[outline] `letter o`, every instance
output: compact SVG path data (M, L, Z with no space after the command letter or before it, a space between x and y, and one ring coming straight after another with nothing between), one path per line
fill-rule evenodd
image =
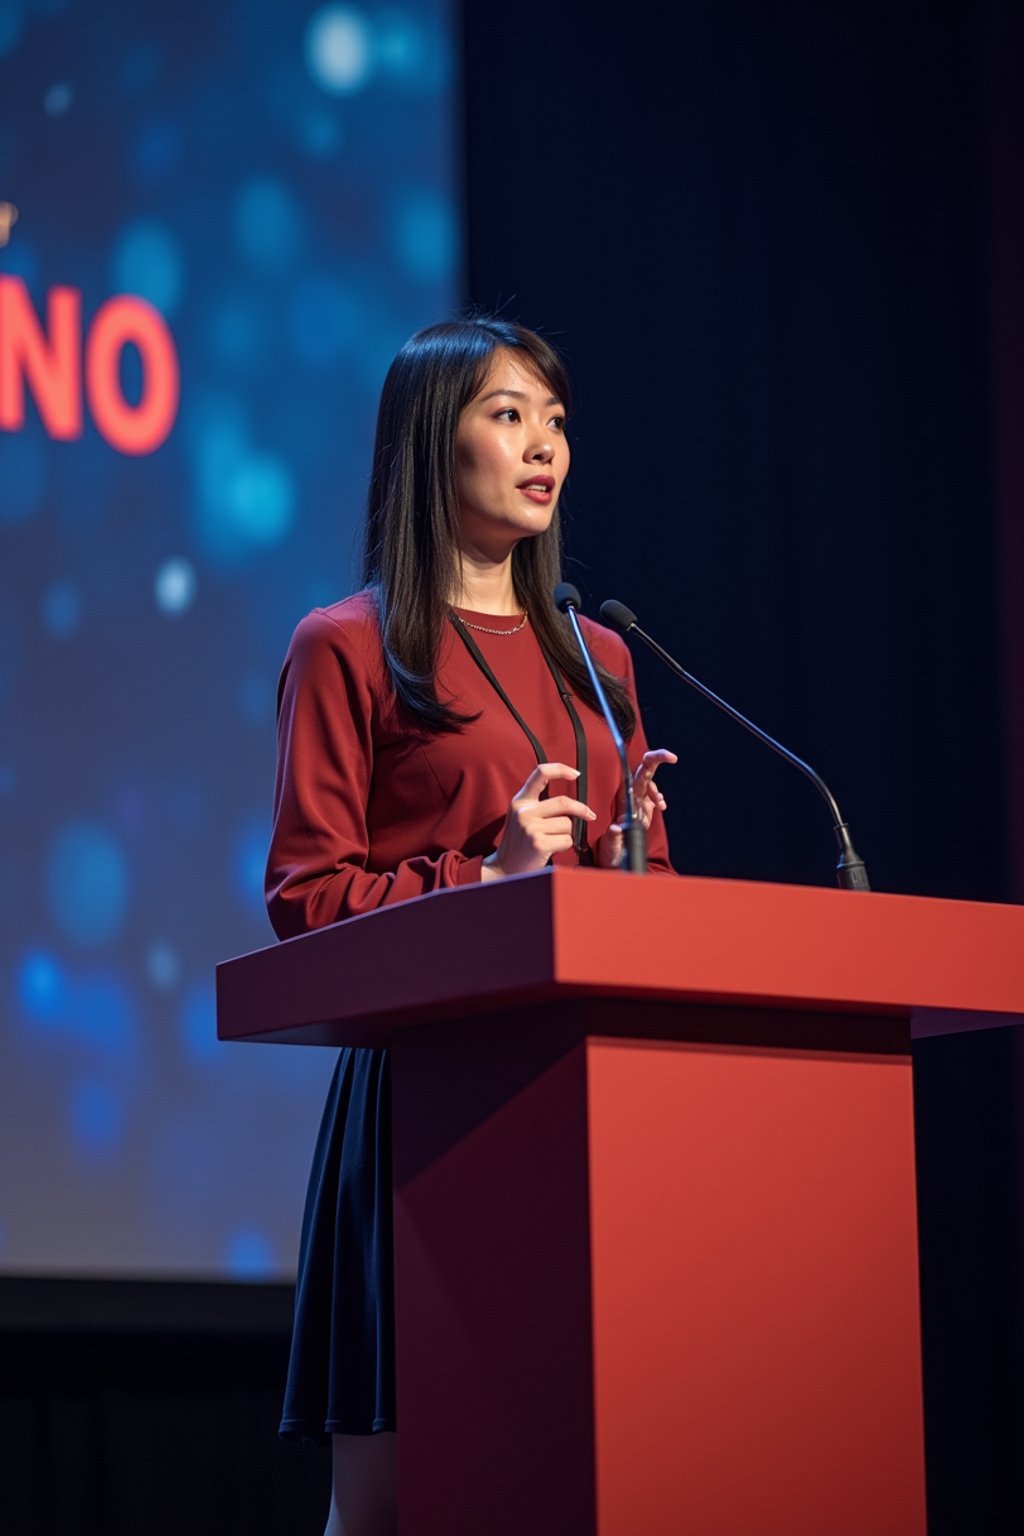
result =
M93 418L103 437L117 450L130 456L152 453L167 439L175 420L180 396L180 369L173 337L159 312L145 300L123 294L109 300L97 311L88 333L85 354L86 393ZM121 353L127 344L135 344L141 356L143 387L137 406L126 401L121 388L120 367Z

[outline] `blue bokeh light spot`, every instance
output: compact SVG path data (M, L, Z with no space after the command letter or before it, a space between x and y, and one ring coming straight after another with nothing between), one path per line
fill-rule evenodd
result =
M94 1154L114 1152L123 1137L124 1121L123 1107L119 1096L108 1081L97 1078L88 1078L78 1082L73 1088L69 1108L69 1120L75 1144L80 1150Z
M234 229L240 251L255 269L266 274L278 274L287 270L296 260L303 242L303 224L302 211L288 188L281 182L265 178L251 181L242 188L237 197L234 210Z
M290 296L287 312L287 329L289 340L296 354L305 362L317 365L326 365L334 362L360 332L360 309L356 294L334 278L319 273L301 278Z
M232 872L234 890L245 908L263 917L265 911L264 881L269 840L269 828L263 818L257 818L243 826L234 839L232 850Z
M224 1248L224 1264L228 1273L240 1279L262 1279L273 1273L274 1267L273 1249L268 1237L256 1227L242 1227L229 1234Z
M33 950L24 955L16 973L16 991L22 1014L32 1022L41 1025L52 1024L62 1017L67 1007L68 987L62 967L54 956L44 950Z
M47 91L44 97L44 110L49 116L58 117L66 114L72 105L74 94L72 87L67 82L58 82L51 86Z
M375 66L396 85L420 93L438 92L444 89L450 79L452 62L449 38L446 31L426 19L403 12L391 11L378 17L373 42L373 53Z
M0 0L0 57L7 56L15 51L21 38L24 20L25 7L14 0Z
M18 773L14 764L7 761L0 761L0 797L11 797L15 793L18 783Z
M190 510L194 535L206 559L229 565L240 563L257 550L280 541L291 526L295 507L295 488L290 468L277 456L253 452L250 447L245 413L234 397L211 391L199 398L186 423L186 443L196 471L199 494L192 499Z
M164 314L173 314L182 294L184 273L182 257L175 237L161 224L153 220L141 220L127 226L118 237L114 250L112 267L113 285L118 290L145 298Z
M65 639L73 635L79 626L82 609L81 596L77 588L67 581L58 581L51 584L43 594L42 607L42 619L45 630L54 638Z
M33 432L0 435L0 524L14 525L26 522L38 511L47 490L47 459L44 447ZM7 264L5 251L5 270Z
M424 50L424 42L421 30L414 18L404 13L393 13L380 21L374 36L374 53L376 62L383 68L398 75L415 73L421 67Z
M177 949L168 941L160 940L150 945L145 956L145 965L147 974L152 985L162 991L171 990L178 982L181 972L181 962Z
M315 12L308 22L305 37L305 57L312 77L319 86L332 94L347 95L357 92L366 85L371 71L371 38L366 22L357 10L348 6L328 5Z
M456 261L458 246L458 232L454 212L450 204L432 191L421 190L408 193L396 204L393 220L394 239L401 260L407 271L417 280L434 283L441 281Z
M226 507L237 531L248 541L258 544L271 544L279 541L289 529L293 516L295 499L293 481L289 470L282 460L270 454L251 454L243 458L236 466L227 486Z
M119 844L102 826L84 821L75 821L62 826L51 839L45 861L48 904L54 922L63 935L77 945L92 946L103 944L115 937L122 927L127 910L129 886L127 862Z
M154 583L154 594L157 605L165 614L174 615L182 613L190 607L195 598L197 585L195 570L189 562L180 558L173 558L164 562L157 571Z

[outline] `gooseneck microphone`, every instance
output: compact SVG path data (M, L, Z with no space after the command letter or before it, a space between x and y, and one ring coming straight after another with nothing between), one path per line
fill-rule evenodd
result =
M815 770L690 674L638 625L636 615L623 604L609 599L600 606L601 618L624 634L633 632L678 676L778 754L805 774L817 788L830 808L840 855L836 866L837 882L844 889L870 891L866 866L854 849L848 827L842 817L834 797L821 777Z
M631 872L645 873L647 868L646 845L646 833L642 820L638 817L625 744L605 694L578 619L581 600L578 590L570 584L563 582L554 589L554 601L557 608L568 617L593 688L619 757L623 778L626 812L623 822L624 867Z

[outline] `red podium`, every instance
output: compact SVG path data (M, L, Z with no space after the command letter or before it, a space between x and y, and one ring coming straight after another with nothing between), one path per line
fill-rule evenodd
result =
M400 1503L403 1536L912 1536L926 1529L910 1046L911 1034L1024 1022L1024 909L799 887L549 869L538 875L438 893L280 944L218 967L218 1013L221 1038L384 1046L393 1052Z

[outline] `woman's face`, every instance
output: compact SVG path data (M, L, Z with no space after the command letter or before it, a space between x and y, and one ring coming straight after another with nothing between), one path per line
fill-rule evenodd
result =
M545 532L550 523L569 467L570 453L565 433L564 406L552 393L549 383L534 371L525 355L499 348L479 392L462 411L455 437L456 481L463 548L497 560L504 559L519 540Z

